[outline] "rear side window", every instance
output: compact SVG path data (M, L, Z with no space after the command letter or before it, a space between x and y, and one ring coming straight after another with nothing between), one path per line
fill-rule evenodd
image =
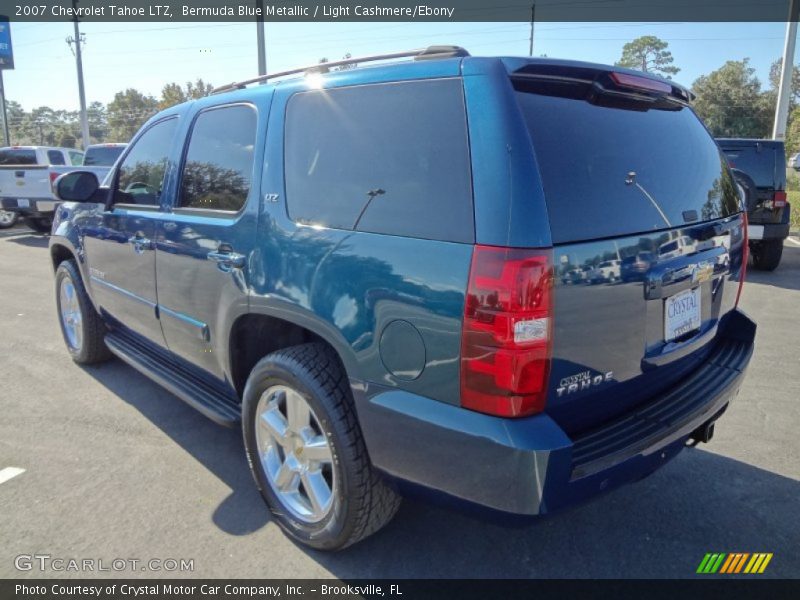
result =
M50 165L66 165L65 159L61 151L53 150L48 150L47 152L48 160Z
M112 146L108 147L91 147L87 149L83 164L87 166L112 166L125 148L124 146Z
M32 149L24 149L4 148L0 150L0 165L37 165L36 152Z
M289 101L286 117L285 160L286 191L289 215L294 221L334 228L471 243L474 236L470 165L463 93L460 80L448 79L358 86L300 93Z
M625 235L681 226L694 221L720 218L739 212L738 196L724 160L716 144L693 112L676 104L670 108L630 109L593 104L585 100L517 90L517 97L532 140L540 172L550 219L553 242L560 243Z
M147 129L137 140L119 167L117 183L114 195L114 203L119 203L155 206L159 203L170 152L178 121L173 117L156 123Z
M254 146L257 128L256 110L250 105L236 105L207 110L199 114L193 126L182 173L179 207L237 212L244 204L249 193L252 175Z

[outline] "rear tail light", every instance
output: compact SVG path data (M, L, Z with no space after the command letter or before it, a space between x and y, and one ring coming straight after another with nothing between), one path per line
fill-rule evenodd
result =
M461 402L463 407L497 416L516 417L541 412L545 404L550 367L553 320L552 307L552 251L493 247L476 245L474 251L468 285L462 334L461 363Z
M49 173L49 177L51 188L52 191L55 192L55 182L58 177L59 177L59 173L53 172Z
M773 195L773 208L782 208L786 206L787 202L787 195L785 191L775 191Z
M738 307L745 279L747 264L749 257L748 223L747 211L742 211L743 237L742 261L739 278L739 283L736 298L735 306Z

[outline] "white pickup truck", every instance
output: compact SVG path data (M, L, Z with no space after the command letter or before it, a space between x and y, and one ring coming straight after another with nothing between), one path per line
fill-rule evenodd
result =
M0 148L0 228L4 222L12 224L17 219L7 216L4 220L2 211L25 216L30 227L42 232L50 232L55 207L57 203L52 190L52 184L60 175L77 169L91 171L102 181L127 144L119 143L89 145L85 154L75 149L31 146L20 146Z
M49 231L56 202L51 187L52 181L59 175L52 171L60 165L79 166L83 161L83 153L75 149L39 146L14 146L0 148L0 209L26 217L29 225L37 231ZM7 224L9 219L4 220Z

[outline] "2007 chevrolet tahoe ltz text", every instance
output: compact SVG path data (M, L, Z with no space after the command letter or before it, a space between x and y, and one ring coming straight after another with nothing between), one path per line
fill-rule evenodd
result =
M720 149L690 107L690 92L672 82L621 68L551 59L476 58L458 47L441 47L357 60L362 67L328 73L325 65L283 74L260 85L233 84L208 97L166 109L144 124L101 187L92 173L66 173L55 182L61 201L50 242L60 323L68 350L78 364L95 363L116 355L222 425L242 426L247 456L256 484L279 524L296 540L319 549L341 549L378 530L392 518L404 493L433 493L446 500L516 519L548 513L648 475L690 444L710 440L715 422L736 395L753 351L755 324L737 308L747 260L747 238L740 197ZM623 265L622 275L595 281L579 275L610 261ZM366 66L372 59L411 59ZM635 273L624 267L631 256L637 261Z

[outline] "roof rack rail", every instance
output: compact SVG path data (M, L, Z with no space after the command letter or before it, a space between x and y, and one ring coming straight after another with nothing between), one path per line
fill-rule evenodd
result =
M327 73L331 67L386 60L412 57L416 60L438 59L456 57L466 57L471 55L463 47L447 45L437 45L424 48L385 54L349 58L341 60L315 64L279 72L268 74L218 87L212 90L212 94L241 89L251 84L265 82L271 79L301 73Z

